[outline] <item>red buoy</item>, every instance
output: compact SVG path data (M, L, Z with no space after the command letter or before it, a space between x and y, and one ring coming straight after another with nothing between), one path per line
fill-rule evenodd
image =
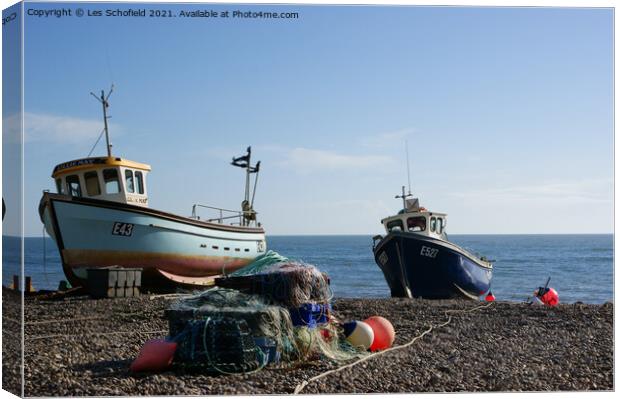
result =
M369 349L374 352L374 351L383 350L391 347L395 339L395 331L393 325L386 319L380 316L372 316L363 321L372 328L374 335L373 341Z
M554 288L546 288L545 290L539 291L538 296L542 303L548 306L552 307L556 306L559 302L559 296L557 292Z
M495 297L491 291L489 291L487 295L485 297L485 301L487 302L491 302L495 301L496 298Z

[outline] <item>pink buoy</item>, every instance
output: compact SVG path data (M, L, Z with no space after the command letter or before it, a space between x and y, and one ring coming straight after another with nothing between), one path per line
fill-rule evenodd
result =
M380 316L372 316L363 321L372 328L374 335L373 341L369 349L373 351L383 350L391 347L395 339L395 331L393 326L390 321Z
M138 356L133 362L130 367L130 371L133 373L149 371L150 372L156 372L163 371L170 367L173 361L175 352L177 347L177 343L168 341L161 339L154 339L145 343Z

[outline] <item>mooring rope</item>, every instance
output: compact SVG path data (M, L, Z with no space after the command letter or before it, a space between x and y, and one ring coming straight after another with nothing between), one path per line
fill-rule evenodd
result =
M66 324L81 321L109 320L116 321L107 316L92 316L94 317L89 317L57 319L50 319L35 321L30 321L23 323L26 325L32 325L55 324ZM148 315L148 311L141 312L121 313L116 313L111 316L122 318L132 316L137 316Z
M124 331L106 332L96 333L74 334L56 334L39 336L25 337L25 339L30 341L35 340L45 339L62 338L79 337L96 336L119 335L130 334L128 335L137 334L151 335L156 334L165 334L169 332L166 330L161 330L157 331Z
M405 344L386 349L382 351L373 353L365 357L340 367L336 369L332 369L303 381L297 385L293 393L294 394L299 394L309 383L345 369L350 368L358 364L392 351L408 347L414 344L415 342L429 333L434 329L438 329L447 325L452 321L452 314L465 313L470 313L480 309L490 307L495 302L490 302L490 303L465 310L451 310L445 311L445 315L449 318L444 322L434 326L432 325L421 334L415 337L410 341Z
M149 300L158 299L156 298L173 299L186 297L190 297L194 294L186 293L170 293L168 294L161 294L151 295L149 296Z

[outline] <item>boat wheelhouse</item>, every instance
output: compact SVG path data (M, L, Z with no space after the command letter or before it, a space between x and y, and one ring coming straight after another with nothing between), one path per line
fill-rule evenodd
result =
M398 231L414 233L440 239L447 240L446 230L447 214L427 211L425 208L409 207L407 211L391 217L381 220L387 234L393 231Z
M55 181L57 193L69 195L73 197L83 197L148 207L148 199L146 179L147 174L152 168L148 165L116 157L93 157L70 161L58 165L53 169L52 177Z

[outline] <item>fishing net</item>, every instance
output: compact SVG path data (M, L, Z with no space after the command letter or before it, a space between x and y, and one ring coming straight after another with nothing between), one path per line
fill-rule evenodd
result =
M263 271L270 266L280 263L288 261L289 259L272 250L268 250L266 253L254 259L254 261L248 265L230 274L230 276L239 276L256 274Z
M188 322L208 320L215 321L226 319L242 320L252 331L255 338L267 338L273 340L284 357L292 355L294 351L293 343L295 339L292 332L292 322L288 311L284 308L267 304L258 296L245 294L235 290L216 287L194 296L183 299L171 305L170 309L166 312L168 316L170 335L173 339L183 333L187 326ZM191 355L183 357L191 358Z
M175 361L206 371L222 373L239 373L257 371L269 364L285 367L294 363L319 359L328 359L335 362L347 361L354 357L363 356L365 352L348 344L342 337L342 329L334 320L329 303L332 297L328 278L314 266L290 260L270 251L250 264L225 278L215 280L218 286L182 299L172 304L166 312L169 321L170 339L178 343Z
M328 276L318 270L315 266L287 259L273 251L270 251L258 258L249 265L223 278L219 278L215 280L217 286L235 289L250 294L260 295L275 304L290 307L298 307L306 303L327 303L333 298Z

